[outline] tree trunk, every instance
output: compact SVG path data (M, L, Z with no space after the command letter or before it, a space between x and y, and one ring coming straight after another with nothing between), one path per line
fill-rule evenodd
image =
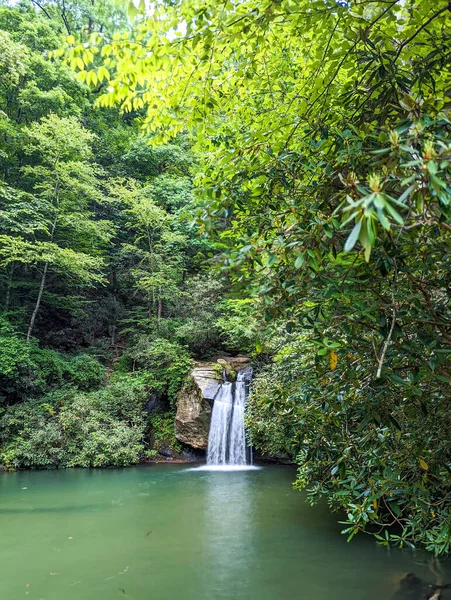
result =
M44 288L45 286L46 279L48 267L48 262L45 262L44 268L41 279L38 295L34 309L31 318L27 333L26 342L29 343L34 326L37 314L39 310Z
M44 269L41 278L37 300L31 318L27 333L26 342L29 343L39 309L45 285L49 262L44 263ZM58 218L58 214L56 214L52 226L50 237L50 241L53 242L55 234ZM59 181L57 181L55 188L55 193L58 202L59 194Z

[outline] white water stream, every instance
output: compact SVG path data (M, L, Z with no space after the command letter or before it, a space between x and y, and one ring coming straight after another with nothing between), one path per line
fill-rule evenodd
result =
M223 466L243 467L247 466L244 415L247 387L252 375L252 370L248 368L238 372L236 383L225 382L221 385L220 389L214 401L209 437L207 456L207 467Z

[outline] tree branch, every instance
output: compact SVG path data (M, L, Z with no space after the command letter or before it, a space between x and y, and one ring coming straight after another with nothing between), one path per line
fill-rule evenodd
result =
M51 20L51 16L50 15L44 7L36 0L31 0L33 4L34 4L40 8L44 13L47 17L47 18Z
M435 13L426 21L419 27L417 31L400 45L394 59L394 63L398 59L400 54L404 48L406 46L423 30L436 18L448 10L449 10L449 5L446 5L439 10Z
M394 299L394 295L392 294L393 309L392 310L393 312L392 317L392 321L389 333L387 338L384 343L381 355L379 360L376 378L380 378L385 357L392 335L396 321L396 307Z

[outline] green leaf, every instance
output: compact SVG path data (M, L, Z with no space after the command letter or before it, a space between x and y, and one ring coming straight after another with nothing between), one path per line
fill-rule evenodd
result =
M362 225L362 220L359 220L355 225L346 241L344 249L347 252L351 251L354 247L359 237L360 232Z
M404 225L404 221L400 214L397 212L389 202L387 202L386 207L386 209L394 219L399 225Z
M295 261L295 268L297 269L301 268L304 264L305 260L305 254L303 253L299 255L298 256Z
M390 374L389 377L394 382L404 386L408 386L409 384L409 382L394 374Z
M272 253L269 253L269 256L267 262L267 266L270 267L274 266L277 260L277 255Z

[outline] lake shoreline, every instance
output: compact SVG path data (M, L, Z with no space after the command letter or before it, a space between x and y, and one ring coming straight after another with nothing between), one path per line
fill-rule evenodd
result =
M0 464L0 474L3 473L29 472L66 471L86 469L96 471L123 469L160 465L181 465L202 466L207 465L205 461L177 459L145 459L135 464L127 465L115 465L96 467L85 467L81 466L67 467L39 468L20 467L18 468L6 468ZM252 464L256 466L262 467L279 468L277 467L293 468L297 467L295 463L279 463L274 461L256 460Z

